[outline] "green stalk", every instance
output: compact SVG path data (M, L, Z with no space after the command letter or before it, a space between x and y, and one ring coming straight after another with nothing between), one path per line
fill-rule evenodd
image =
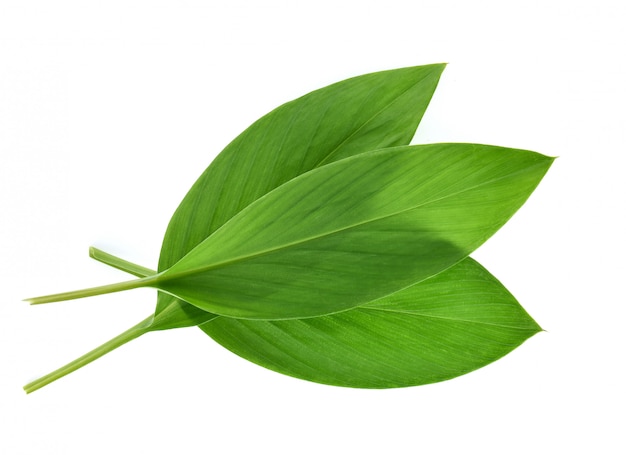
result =
M158 280L157 275L144 278L91 288L38 297L25 299L25 301L29 302L33 305L49 303L69 300L112 293L154 285Z
M152 331L195 326L206 323L217 318L217 315L205 312L191 305L176 299L155 315L151 327ZM90 247L89 255L100 262L141 278L145 276L154 276L157 272L136 264L130 262L98 249L94 247Z
M70 373L75 371L108 353L150 331L150 327L154 316L150 316L139 323L93 350L62 367L24 386L25 393L30 393L43 387Z
M130 262L103 251L93 246L89 248L89 256L94 259L105 264L141 278L149 276L156 275L156 271L147 268Z

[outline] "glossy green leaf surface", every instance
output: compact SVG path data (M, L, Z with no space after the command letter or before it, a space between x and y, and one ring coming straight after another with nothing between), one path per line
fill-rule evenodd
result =
M227 221L249 204L286 181L323 164L370 150L409 143L429 103L445 65L435 64L373 73L348 79L315 91L279 107L254 123L222 151L196 182L173 215L164 238L159 261L159 271L166 270ZM190 319L182 312L180 326L196 324L203 316L166 293L159 293L156 314L173 304L195 315Z
M446 380L470 372L502 357L541 329L502 285L474 260L468 258L441 274L382 299L348 311L322 317L279 321L259 321L219 317L200 326L203 331L235 354L274 371L310 381L339 386L366 388L387 388L419 385Z
M323 166L291 180L248 206L169 269L160 274L154 286L209 312L232 317L260 319L279 319L312 317L344 310L375 300L437 274L463 259L501 227L529 196L552 163L552 159L533 152L474 144L434 144L400 147L366 153Z

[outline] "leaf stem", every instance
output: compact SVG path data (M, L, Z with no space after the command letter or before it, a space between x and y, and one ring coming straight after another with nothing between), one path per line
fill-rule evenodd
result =
M31 298L25 299L25 301L29 302L33 305L49 303L69 300L112 293L154 285L158 280L158 276L154 275L144 278L106 285L74 291L67 292Z
M103 251L95 247L91 246L89 249L89 256L94 259L100 262L141 278L154 275L158 272L150 269L130 262Z
M206 323L219 317L218 315L212 314L204 311L188 303L176 298L171 298L168 303L155 314L151 327L151 331L162 330L200 325ZM130 262L93 247L91 247L89 256L105 264L135 275L139 277L156 275L157 272L136 264Z
M30 393L47 385L68 374L73 372L97 359L123 345L152 330L150 329L153 319L152 315L139 323L93 350L60 368L24 386L25 393Z

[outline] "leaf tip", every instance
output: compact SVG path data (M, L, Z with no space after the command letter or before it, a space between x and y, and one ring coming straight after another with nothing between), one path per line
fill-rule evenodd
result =
M557 156L552 156L536 152L534 152L541 156L542 159L550 164L551 164L559 157Z
M441 75L447 66L448 64L448 62L438 62L440 63L436 63L429 65L430 67L438 70L439 75Z

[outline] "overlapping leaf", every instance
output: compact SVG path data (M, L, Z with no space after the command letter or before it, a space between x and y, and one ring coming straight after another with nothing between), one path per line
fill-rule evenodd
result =
M439 273L466 257L510 218L534 189L552 163L552 159L533 152L472 144L434 144L430 145L400 147L362 154L318 168L288 182L248 206L174 265L159 275L155 286L207 311L227 316L260 319L302 318L332 313L367 303Z
M379 148L408 144L412 137L429 103L445 65L435 64L373 73L349 79L315 91L279 107L257 121L225 148L195 183L172 217L163 241L159 262L159 271L166 270L246 206L273 189L295 177L325 163ZM210 316L166 293L159 293L156 314L169 307L169 313L178 315L178 319L170 317L167 322L159 318L155 321L155 329L198 324Z
M269 369L306 380L345 387L384 388L414 386L445 380L470 372L496 360L514 349L541 329L499 281L473 259L467 258L451 268L433 277L383 298L341 313L313 318L272 321L237 319L215 315L199 327L216 341L239 356ZM121 268L140 277L154 274L144 269L135 274L136 266L126 263ZM94 257L112 265L111 259L98 254Z
M272 370L299 378L331 385L366 388L386 388L419 385L450 379L481 367L505 355L541 329L502 285L474 260L468 258L452 268L418 284L379 300L338 314L306 319L275 321L257 321L219 317L200 326L212 338L239 356Z

